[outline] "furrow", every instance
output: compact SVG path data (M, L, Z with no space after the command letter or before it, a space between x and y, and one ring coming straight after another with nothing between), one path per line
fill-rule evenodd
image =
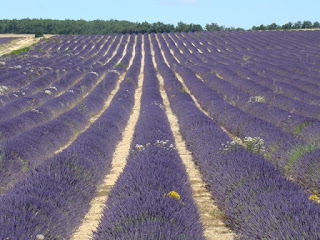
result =
M61 152L68 147L76 140L78 136L87 130L103 113L109 106L113 98L118 91L120 87L121 82L124 80L126 73L123 73L120 77L120 78L117 82L115 87L111 92L104 104L103 108L97 113L92 116L89 120L88 123L85 128L74 135L73 136L67 144L61 147L56 151L55 150L55 154L59 154L57 153ZM133 54L130 60L130 62L128 68L131 66L135 55L135 49L133 49ZM124 53L119 61L120 63L123 58L124 58L125 54L127 51L127 44L124 51ZM102 78L101 76L100 82L103 80L106 74L105 72ZM92 92L93 90L98 84L96 84L94 88L93 87ZM136 38L135 40L135 45L136 43ZM87 96L89 93L86 94L86 95Z
M200 172L198 168L195 164L193 160L192 153L188 149L186 143L183 138L181 134L177 116L173 112L170 106L169 100L164 88L164 80L162 76L158 73L158 78L160 82L160 91L166 108L166 112L174 135L178 152L186 168L190 183L192 189L193 197L197 205L204 228L204 234L207 239L233 239L234 235L231 230L227 228L223 221L224 215L218 208L214 202L210 193L206 188L206 185L202 179ZM157 66L153 49L152 50L153 60L154 66ZM162 52L163 56L167 65L169 65ZM158 42L158 43L160 47L160 43Z
M90 205L90 209L84 218L81 225L74 234L71 239L76 240L80 240L89 239L97 228L101 218L104 207L111 189L116 182L119 176L126 164L126 159L129 154L130 147L133 136L135 127L139 117L141 97L142 93L142 88L144 76L143 72L144 66L144 52L143 48L144 44L142 40L142 56L140 73L138 79L138 86L135 92L135 101L132 112L128 121L128 124L125 129L122 135L122 140L118 144L113 155L112 162L112 167L109 173L105 177L103 182L98 188L96 192L96 197L92 200Z

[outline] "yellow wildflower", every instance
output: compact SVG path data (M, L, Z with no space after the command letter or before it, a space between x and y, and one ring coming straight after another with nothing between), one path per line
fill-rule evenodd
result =
M309 200L317 201L317 203L320 199L317 195L311 195L310 197L309 195Z
M177 192L173 191L170 191L168 194L169 197L171 198L175 198L179 200L180 200L180 196ZM166 194L165 195L166 197Z
M170 191L167 195L165 192L163 196L165 197L168 196L171 198L175 198L181 203L184 205L184 203L180 200L180 196L177 192L173 191Z

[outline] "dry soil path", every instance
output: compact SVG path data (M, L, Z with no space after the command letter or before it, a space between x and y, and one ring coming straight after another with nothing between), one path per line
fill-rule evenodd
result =
M134 134L135 127L139 117L141 97L142 93L142 89L144 74L143 76L144 60L144 44L142 38L142 53L141 66L140 73L138 79L138 86L135 92L135 102L131 114L129 118L128 123L122 135L122 139L117 145L115 151L113 155L112 166L110 172L106 175L102 184L98 188L96 193L96 197L92 200L90 204L90 208L88 212L84 218L80 226L75 232L71 239L74 240L81 240L90 239L93 233L97 228L100 222L102 216L103 210L106 206L107 199L110 191L116 182L124 168L126 164L126 160L129 154L131 142ZM132 63L130 62L128 69Z
M185 166L188 175L192 190L193 197L198 208L199 214L204 227L204 234L207 239L225 240L234 239L234 233L228 228L226 226L223 221L224 215L218 208L215 204L209 191L207 190L205 182L202 179L202 177L198 168L195 164L193 160L192 154L187 148L186 142L184 140L181 134L177 116L173 112L170 106L169 100L164 88L164 80L162 76L158 72L158 78L160 82L160 90L166 109L166 113L168 117L172 131L173 131L175 139L178 152ZM157 66L155 60L153 48L152 49L152 53L154 66ZM163 51L161 51L166 64L170 67L164 55ZM161 49L159 41L158 43Z
M10 43L1 44L0 47L0 56L1 56L15 50L30 46L33 44L38 42L38 41L43 38L35 38L34 35L30 34L0 34L0 38L3 37L15 37L18 39L15 39L9 42ZM54 36L55 35L43 35L47 38Z

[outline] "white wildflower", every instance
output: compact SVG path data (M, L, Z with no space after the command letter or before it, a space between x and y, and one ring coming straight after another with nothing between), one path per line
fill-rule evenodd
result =
M44 240L45 239L44 235L40 234L39 234L37 235L36 236L37 240Z
M264 96L251 96L248 101L248 103L263 102L265 102Z
M91 71L93 72L87 72L93 74L97 76L100 75L98 73Z
M120 75L120 72L116 70L111 69L113 70L108 70L108 72L112 72L117 74Z
M30 111L35 112L40 114L44 114L37 109L33 109Z
M0 87L0 95L4 95L4 91L5 93L8 89L8 87L3 85L1 86Z

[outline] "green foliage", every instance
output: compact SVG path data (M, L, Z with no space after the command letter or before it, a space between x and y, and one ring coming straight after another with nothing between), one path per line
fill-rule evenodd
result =
M197 24L187 24L182 22L178 22L177 26L175 30L175 31L182 32L194 32L203 31L203 27L202 29L201 25Z
M192 23L188 24L180 22L175 26L172 24L167 24L160 22L151 23L145 22L140 23L136 22L122 21L112 19L110 20L95 20L91 21L79 20L73 20L33 19L26 18L21 20L13 19L12 20L4 19L0 20L0 33L34 34L35 34L35 37L44 37L43 33L50 34L59 34L63 35L76 34L88 34L92 35L97 34L143 33L183 32L199 32L204 30L201 25ZM295 23L290 22L281 26L274 23L267 25L253 26L251 30L267 30L290 29L313 28L320 28L320 22L299 21ZM244 30L243 28L227 27L218 25L217 23L205 24L205 31L235 31Z
M87 107L85 103L85 102L82 101L79 108L80 108L80 111L83 112L87 109Z
M262 24L259 26L254 26L253 25L252 30L281 30L300 29L307 29L318 28L320 27L320 23L319 22L315 22L313 23L310 21L306 21L300 22L302 21L298 21L294 23L290 22L287 23L282 25L283 26L278 25L275 23L269 24L271 25L266 25L266 26Z
M1 144L0 147L0 170L2 167L3 163L3 159L5 155L5 152Z
M127 70L127 66L125 64L119 63L114 66L116 68L117 67L122 67L126 72Z
M309 143L305 145L298 145L293 147L290 154L290 157L287 163L284 168L285 172L288 173L292 166L296 161L296 160L302 156L306 153L316 150L318 147L319 149L319 144L315 142L311 143Z
M11 51L11 54L17 55L23 52L25 52L30 51L30 47L25 47L23 48Z
M185 93L187 92L185 88L183 86L180 90L180 92Z
M44 37L43 30L41 29L36 29L35 34L35 38L37 38Z
M86 91L86 86L85 85L81 85L80 90L81 94L83 95Z
M220 26L216 23L212 23L210 24L206 24L205 27L206 31L219 31L224 30L224 26Z
M6 19L0 20L0 33L16 33L35 34L35 37L42 37L44 33L49 34L59 34L63 35L76 34L88 34L92 35L97 34L108 34L131 33L148 33L155 32L153 33L173 32L181 30L182 31L201 31L202 27L198 24L184 24L182 29L180 25L176 27L172 24L167 24L160 22L151 23L145 22L140 23L134 22L113 20L115 19L107 20L95 20L91 21L79 20L70 20L34 19L27 18L18 20L17 19L9 20Z
M295 129L293 133L295 136L301 133L301 132L304 128L310 124L310 122L306 121L301 123L295 128Z

